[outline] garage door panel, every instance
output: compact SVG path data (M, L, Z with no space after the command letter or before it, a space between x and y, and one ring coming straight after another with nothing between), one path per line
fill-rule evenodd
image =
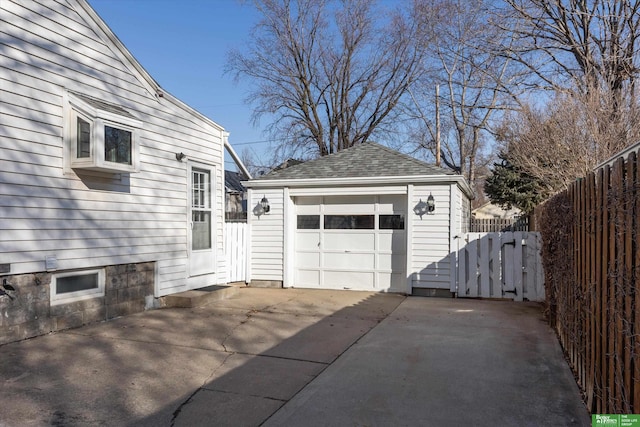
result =
M297 262L298 267L303 269L307 268L320 269L320 254L316 252L317 253L309 252L297 252L298 264Z
M349 269L353 270L374 269L375 267L375 253L343 253L345 252L337 253L328 253L324 252L323 267L325 269Z
M297 231L295 238L295 246L297 251L317 251L319 246L320 238L320 232L303 232Z
M374 272L358 272L332 271L328 271L324 271L324 287L335 288L360 289L372 289L374 282Z
M397 291L401 291L405 289L406 281L404 275L397 273L378 273L378 283L380 289L388 289Z
M346 231L342 230L341 232L325 232L322 246L324 250L348 250L352 251L365 250L373 250L375 246L375 232L360 232Z
M320 287L320 270L311 270L297 269L295 276L295 282L296 286L305 286Z
M394 271L403 270L404 268L405 257L401 254L378 254L378 270L389 271Z
M406 252L405 235L404 231L396 231L392 232L379 232L379 251L386 252L391 252L404 254Z

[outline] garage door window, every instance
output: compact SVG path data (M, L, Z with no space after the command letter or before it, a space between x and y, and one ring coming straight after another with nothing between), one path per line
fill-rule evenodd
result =
M297 215L297 229L320 229L320 215Z
M379 230L403 230L405 227L404 215L400 214L396 214L392 215L379 215Z
M324 229L374 229L375 223L375 215L324 215Z

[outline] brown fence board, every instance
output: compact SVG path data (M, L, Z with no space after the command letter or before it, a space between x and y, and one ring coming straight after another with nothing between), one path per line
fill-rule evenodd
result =
M615 290L614 307L616 337L614 343L614 382L615 392L614 413L622 413L624 397L623 380L624 334L623 326L624 308L624 278L623 274L624 270L624 220L625 216L624 203L625 196L624 191L624 178L625 164L624 159L620 158L615 164L614 169L616 192L615 205L616 203L616 265L614 281Z
M623 293L622 297L624 303L623 314L621 318L623 329L622 357L621 366L627 368L623 370L622 387L621 396L630 396L629 392L632 390L631 364L632 330L629 323L624 320L633 317L631 300L633 284L632 280L633 266L632 268L633 256L632 234L633 230L633 190L634 188L632 179L635 166L635 156L630 156L627 162L623 184L625 197L624 198L623 251L622 255L623 259ZM631 403L630 399L623 399L622 403L623 405L622 411L628 413L631 408Z
M588 339L586 343L587 359L585 365L586 372L584 385L587 401L587 406L591 407L593 403L594 379L597 334L596 323L594 314L595 310L595 300L593 292L593 284L595 283L596 271L596 264L595 260L596 252L596 208L595 203L587 203L588 213L587 217L588 225L588 249L587 262L589 266L588 279L585 295L587 299L587 321ZM587 200L593 201L597 199L596 193L595 174L591 173L587 178Z
M635 158L636 162L634 185L634 194L635 198L634 209L634 215L635 225L633 229L635 232L633 239L635 256L634 257L633 280L634 305L632 310L634 317L631 323L634 327L633 334L633 342L631 350L635 357L632 361L632 367L629 368L634 372L632 383L633 385L633 407L631 411L640 412L640 313L640 290L639 286L640 280L640 160L636 154Z
M640 293L638 286L640 279L640 169L638 153L631 153L625 158L616 159L612 166L606 165L571 185L567 191L554 197L538 210L536 221L543 237L543 256L550 323L555 329L578 383L583 389L588 409L595 413L640 413Z

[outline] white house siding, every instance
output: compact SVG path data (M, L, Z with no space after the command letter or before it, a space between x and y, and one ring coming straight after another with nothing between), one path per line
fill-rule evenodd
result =
M414 214L409 215L411 222L410 245L412 249L410 262L412 277L412 288L450 289L450 286L450 214L450 206L452 186L447 184L441 185L414 185L412 193L412 199L408 202L411 210L421 201L425 202L431 193L435 201L435 210L433 214L426 214L421 217Z
M284 227L284 188L275 189L250 189L248 193L248 221L250 225L250 272L250 281L269 281L282 282L284 278L284 240L285 236ZM269 200L270 212L259 216L255 214L254 210L264 196Z
M156 297L178 291L185 287L187 272L187 198L188 184L187 163L176 161L175 152L184 152L189 159L216 166L215 186L216 242L218 266L214 280L224 283L223 228L224 224L223 129L195 113L170 96L158 98L150 84L90 21L90 14L72 1L27 1L1 0L0 5L0 254L0 263L11 263L10 275L43 271L45 256L57 256L59 270L151 261L157 261ZM68 89L123 107L143 123L140 133L140 173L118 175L82 172L65 169L63 140L64 118L64 97Z

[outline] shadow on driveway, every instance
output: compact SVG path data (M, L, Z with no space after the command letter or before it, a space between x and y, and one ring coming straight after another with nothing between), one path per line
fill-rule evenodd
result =
M551 329L542 321L539 305L521 303L419 298L361 292L243 288L237 297L193 309L161 309L0 347L0 426L84 425L215 426L294 425L550 425L590 425L576 386Z

